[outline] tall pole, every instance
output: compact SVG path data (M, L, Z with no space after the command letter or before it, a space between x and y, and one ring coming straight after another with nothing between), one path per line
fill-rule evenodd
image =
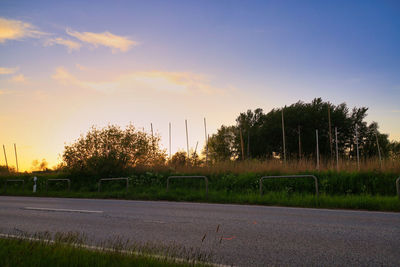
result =
M171 124L169 121L169 157L171 160Z
M241 146L242 156L242 160L245 160L244 151L244 144L243 139L242 130L240 127L240 136Z
M3 148L5 159L7 170L9 170L7 158L6 153L5 146L3 143Z
M286 150L285 145L286 147L285 140L285 136L284 123L284 119L283 108L282 110L282 114L281 112L282 118L282 128L283 144L283 149L284 161L285 166L286 164Z
M299 152L299 160L301 160L301 132L300 125L298 125L298 138Z
M189 144L188 135L187 120L185 120L186 134L187 147L187 151L188 159L188 161L190 157L189 150Z
M337 127L335 127L335 137L336 153L336 167L337 171L339 171L339 167L338 154L338 140Z
M377 132L376 130L375 133L377 146L379 159L381 169L382 167L381 153L378 139Z
M206 155L206 164L207 166L208 158L208 144L207 133L206 122L206 118L204 118L204 125L205 135L205 139Z
M319 154L319 145L318 134L318 130L316 130L316 148L317 164L317 169L320 170Z
M249 160L250 156L250 128L248 131L248 136L247 140L248 138L247 143L247 157Z
M19 172L18 161L17 153L16 144L14 143L15 156L16 162L16 166L17 174Z
M357 161L357 167L359 171L360 169L359 153L358 135L358 128L356 123L355 128L355 137L356 145Z
M332 137L331 122L330 110L330 106L328 106L328 116L329 132L329 139L330 145L331 161L332 159L333 154L332 143Z
M152 143L152 153L154 154L155 151L154 146L154 139L153 126L151 122L151 129Z

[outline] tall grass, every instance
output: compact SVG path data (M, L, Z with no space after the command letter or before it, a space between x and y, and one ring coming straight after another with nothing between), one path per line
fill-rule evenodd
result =
M180 246L175 245L149 244L139 244L133 243L128 240L118 239L103 241L99 246L87 245L87 238L78 233L62 233L58 232L53 235L48 232L31 234L24 233L17 235L3 235L0 239L0 266L174 266L178 267L185 266L212 266L202 260L209 259L207 255L195 249L190 249Z
M206 165L198 166L175 166L174 169L177 172L192 173L201 173L205 174L210 173L239 173L254 172L258 173L267 172L294 173L312 171L318 170L315 159L288 160L285 165L280 159L262 160L252 159L254 160L236 161L230 161L218 162ZM378 158L360 159L360 167L359 169L356 160L343 159L339 159L338 169L336 160L326 159L321 159L319 169L321 171L345 171L350 172L359 171L366 172L371 171L394 172L400 173L400 161L388 159L380 162ZM166 170L164 166L154 167L153 170L161 171Z

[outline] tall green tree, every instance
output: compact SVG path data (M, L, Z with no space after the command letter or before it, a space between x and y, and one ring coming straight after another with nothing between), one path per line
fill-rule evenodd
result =
M368 125L365 118L369 109L365 107L349 109L345 103L336 106L329 102L325 102L320 98L316 98L309 103L298 102L280 109L273 109L265 114L262 109L250 110L238 115L235 126L223 126L210 138L209 147L212 151L212 158L217 161L235 158L242 159L242 153L244 153L245 158L270 158L274 156L282 156L283 151L282 130L282 111L284 116L285 128L286 151L288 159L297 159L301 157L311 158L316 156L316 130L318 130L319 151L322 158L329 159L335 155L335 127L338 132L338 148L340 154L354 159L356 152L356 141L355 134L357 129L357 137L360 155L365 158L374 156L378 153L376 141L377 134L383 156L389 155L389 143L387 135L379 133L378 124L374 122ZM241 132L244 145L242 151L240 131ZM331 126L331 132L329 132L329 117Z

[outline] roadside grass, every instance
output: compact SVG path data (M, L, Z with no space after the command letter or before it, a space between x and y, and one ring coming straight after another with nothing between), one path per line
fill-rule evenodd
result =
M30 191L10 190L0 193L3 195L16 196L62 197L73 198L88 198L111 199L145 200L184 201L190 202L246 204L255 205L284 206L293 207L319 208L340 209L354 209L376 211L400 211L400 200L395 196L387 196L363 194L358 194L330 195L323 193L317 197L313 194L288 191L266 192L261 196L257 193L253 192L242 193L218 190L210 190L207 197L204 189L184 188L175 188L171 189L167 192L165 188L155 187L138 187L136 188L131 188L127 191L121 189L117 191L113 190L100 192L78 191L56 191L40 192L34 193Z
M0 238L0 266L165 266L169 267L196 266L211 266L208 264L199 262L194 259L183 260L164 256L156 256L148 254L144 254L136 253L132 250L128 251L117 248L110 249L84 246L83 244L70 242L74 239L64 241L52 241L41 239L24 239L20 238Z

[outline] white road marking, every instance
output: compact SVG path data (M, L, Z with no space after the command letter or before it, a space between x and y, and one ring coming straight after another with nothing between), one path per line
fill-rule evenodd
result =
M65 212L71 212L88 213L103 213L103 211L85 210L66 209L49 208L33 207L25 207L22 209L29 210L33 210L48 211Z

